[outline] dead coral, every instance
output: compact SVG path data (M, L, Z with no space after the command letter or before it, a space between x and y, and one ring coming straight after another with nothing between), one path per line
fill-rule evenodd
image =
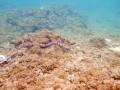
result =
M53 40L51 37L55 36L52 34L54 33L52 33L47 30L42 30L45 32L41 32L41 35L39 32L38 38L37 35L33 36L35 37L30 36L26 37L15 43L14 42L15 46L18 46L19 45L18 49L9 55L8 54L7 60L11 59L13 57L20 52L23 52L21 51L25 48L30 48L34 46L34 47L37 46L35 47L45 48L49 47L53 45L56 45L64 49L70 50L69 49L71 48L66 46L62 43L66 43L64 41L66 40L68 44L69 43L71 45L72 45L69 41L65 39L63 39L59 36L57 34L57 38L55 37ZM44 40L44 37L46 41L47 40L46 42L38 43L39 41ZM59 39L57 40L59 41L52 41L55 39L55 40ZM41 52L38 53L41 54ZM39 50L38 48L37 51ZM37 38L36 40L36 36ZM33 50L32 52L34 52ZM53 35L50 35L51 34ZM45 36L42 36L43 35ZM39 37L40 36L42 37ZM40 39L42 40L39 40ZM36 50L35 51L36 53Z
M39 30L34 33L35 34L30 33L24 36L19 40L18 40L12 44L16 45L14 46L19 46L20 44L29 42L33 43L37 42L38 43L43 43L43 44L47 43L51 41L56 42L69 43L70 43L67 39L59 35L54 32L48 31L50 30L44 29L46 30L41 30L43 31Z
M79 46L79 48L74 49L74 45L71 50L67 50L59 47L60 46L54 45L46 48L42 48L37 46L34 46L27 48L20 53L22 54L18 54L13 58L12 58L11 62L4 64L0 65L0 90L90 90L119 90L119 77L115 77L115 78L111 76L111 72L110 68L111 68L108 64L109 61L114 60L114 55L107 50L107 51L99 49L97 49L97 54L96 52L96 48L87 46L85 43L84 46ZM33 43L40 42L45 44L52 41L57 42L63 43L65 45L71 45L71 43L66 39L60 35L59 35L54 32L48 30L44 30L42 31L38 31L25 36L21 39L14 43L13 46L16 46L12 49L21 47L23 43L29 43L27 42ZM81 49L85 51L85 53L81 53ZM98 57L98 56L100 52L101 56ZM82 61L81 59L81 55L83 59ZM115 71L112 73L116 72L116 70L112 70ZM45 36L48 35L47 37ZM108 53L107 55L105 54Z

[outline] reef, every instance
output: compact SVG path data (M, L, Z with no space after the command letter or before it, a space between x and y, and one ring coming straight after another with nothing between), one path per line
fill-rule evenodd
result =
M60 6L43 6L39 7L23 8L14 8L3 10L1 10L0 17L0 50L1 52L6 49L7 50L9 50L10 46L10 42L12 42L24 35L24 34L37 31L38 30L47 29L57 31L64 34L63 32L66 31L67 35L70 35L70 33L76 33L75 29L76 31L77 29L77 33L79 33L84 30L87 29L87 26L85 22L84 23L84 19L81 14L81 13L76 10L68 5L64 5ZM1 50L2 49L4 50Z
M11 59L11 58L17 54L17 53L22 51L22 49L27 48L34 46L38 46L42 48L46 48L53 45L57 45L62 48L65 49L69 50L70 48L66 46L61 43L57 42L51 42L53 41L46 43L46 44L32 43L26 43L23 45L21 46L23 47L21 47L17 50L9 55L7 58L7 60Z
M80 42L76 40L73 42L71 38L66 38L63 36L53 31L47 30L38 30L37 32L31 33L25 35L19 39L13 42L11 42L11 48L6 53L6 55L13 55L7 62L0 64L0 90L36 90L34 89L43 90L75 90L119 90L120 88L120 84L119 80L120 80L119 66L120 62L118 62L119 58L108 49L107 48L98 48L91 46L91 42L85 43L78 43Z
M11 9L5 10L1 10L0 17L0 58L0 90L120 90L120 61L119 48L120 44L118 42L120 41L119 37L119 33L115 34L109 32L106 36L99 37L94 30L89 30L85 22L84 21L84 17L77 11L67 5L61 6L47 6L28 8Z
M86 27L87 29L87 27L84 22L80 13L74 10L69 6L68 5L64 5L62 6L44 6L37 8L27 8L15 10L14 12L15 16L14 14L11 18L11 15L8 15L8 18L4 21L7 23L12 25L13 26L19 26L19 28L27 32L30 30L33 32L37 30L47 29L52 30L57 28L66 27L64 26L70 23L68 22L72 19L76 19L79 18L78 23L79 21L79 27L81 27L85 29Z
M28 34L28 35L23 37L23 39L20 39L22 40L16 42L12 42L13 45L14 43L15 47L16 45L18 49L16 50L12 53L7 56L7 60L11 59L11 58L17 54L17 53L22 52L23 49L27 48L27 49L35 46L36 48L36 46L41 48L45 48L49 47L53 45L56 45L64 49L68 50L71 48L67 46L66 46L63 44L65 41L64 37L63 39L59 36L55 36L56 40L51 38L54 36L53 35L53 33L48 30L43 30L41 33L40 30L39 30L33 35L35 36L30 36L33 34ZM36 41L40 39L40 41L42 37L43 39L41 40L45 40L46 38L46 41L39 43L39 41ZM70 43L70 42L66 40L68 42L69 42L70 45L73 45L75 43ZM57 42L58 39L62 39L58 41ZM36 37L37 39L35 42Z

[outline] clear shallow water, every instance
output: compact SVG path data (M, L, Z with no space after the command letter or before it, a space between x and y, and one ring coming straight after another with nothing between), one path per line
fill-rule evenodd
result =
M115 32L115 31L119 32L120 30L120 0L74 0L76 1L70 0L28 0L30 1L26 0L2 0L0 1L1 7L0 5L1 9L14 8L28 7L32 7L48 5L54 5L52 6L57 5L55 6L60 5L66 4L69 5L80 12L84 17L84 18L86 21L86 23L88 27L89 28L99 32L109 31L112 32L112 31Z
M4 63L1 67L0 82L0 86L5 89L10 88L12 89L15 88L23 89L28 88L32 88L32 86L37 89L42 90L43 87L47 89L51 87L50 89L56 88L60 88L65 89L78 86L76 87L83 88L89 88L93 89L97 88L103 90L102 87L106 89L106 87L111 87L115 86L119 83L120 78L119 71L117 76L116 74L119 70L120 62L120 54L116 55L108 49L114 50L114 52L117 48L120 52L118 41L120 42L120 38L116 39L117 43L112 41L113 45L110 43L112 39L107 37L108 32L115 33L112 37L120 37L120 21L120 1L118 0L59 0L0 0L0 30L0 54L8 53L9 56L13 55L13 62L5 64L6 68L4 70ZM39 42L45 42L49 44L48 41L58 41L63 42L63 45L58 43L56 44L63 46L67 44L67 43L71 45L75 42L70 39L70 43L66 38L63 38L58 34L53 34L43 33L43 35L38 32L28 35L27 37L21 38L25 30L29 33L29 31L32 32L41 28L41 30L45 27L53 29L54 28L61 31L67 31L67 35L70 30L76 35L70 35L74 40L74 36L75 36L76 45L71 48L73 49L68 52L58 48L54 49L54 47L42 50L42 48L34 47L30 49L26 49L22 51L21 47L25 47L21 45L26 45L33 42L37 43ZM53 7L45 8L44 9L44 5L50 5L57 6L67 4L74 8L73 12L68 6ZM103 36L103 38L93 38L95 34L91 31L94 30L98 34L106 34L105 40ZM83 17L78 17L80 14L76 14L74 10L77 10L80 12ZM27 8L30 7L36 7L40 6L42 8ZM12 40L20 38L17 42L12 41ZM31 75L35 75L35 78L31 79ZM23 74L28 78L20 77ZM112 45L107 46L106 41ZM81 21L85 18L85 24ZM13 44L17 47L13 47L9 44ZM10 49L18 49L15 52ZM62 14L58 12L65 12L65 14L61 15ZM13 87L11 82L15 82ZM76 36L79 39L76 42ZM50 80L52 85L53 86L49 85ZM90 41L90 43L86 43L86 41ZM40 59L40 60L36 60L36 57ZM92 73L93 69L95 72L94 74ZM43 80L43 82L39 82L39 80ZM34 86L35 82L38 84ZM44 85L40 87L41 83ZM62 22L66 20L68 22ZM82 30L81 27L85 27ZM16 54L20 51L20 54ZM9 81L6 83L6 79ZM80 81L83 81L82 85ZM49 25L47 27L46 23ZM92 78L92 83L90 82ZM113 83L113 85L111 86L110 85ZM38 65L40 63L42 65ZM27 65L26 67L23 65ZM22 72L18 72L22 70ZM60 73L56 72L60 71ZM47 74L47 78L45 78ZM6 32L3 31L6 30ZM53 60L53 62L50 61ZM63 65L61 66L58 65ZM67 83L66 81L67 78Z

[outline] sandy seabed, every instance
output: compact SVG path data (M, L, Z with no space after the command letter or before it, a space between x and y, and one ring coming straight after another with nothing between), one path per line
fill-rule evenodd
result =
M67 38L60 35L53 31L45 30L41 30L43 31L37 31L34 33L30 33L24 36L20 39L18 41L14 42L12 48L8 51L10 52L6 52L8 55L16 50L21 47L22 44L30 42L31 43L41 43L43 44L49 42L49 40L56 42L59 42L66 46L70 47L70 51L56 45L53 45L49 47L45 48L41 48L37 46L34 46L27 48L22 49L19 53L15 54L9 61L0 65L0 90L120 90L120 57L119 52L115 53L114 51L110 50L111 47L115 47L115 45L104 38L93 38L85 42L85 41L78 39L79 40L72 38L73 37L67 39ZM49 39L47 37L49 36Z

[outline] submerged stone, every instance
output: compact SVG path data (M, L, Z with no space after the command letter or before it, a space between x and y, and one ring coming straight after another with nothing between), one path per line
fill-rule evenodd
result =
M6 58L4 55L0 55L0 63L2 63L8 60Z

